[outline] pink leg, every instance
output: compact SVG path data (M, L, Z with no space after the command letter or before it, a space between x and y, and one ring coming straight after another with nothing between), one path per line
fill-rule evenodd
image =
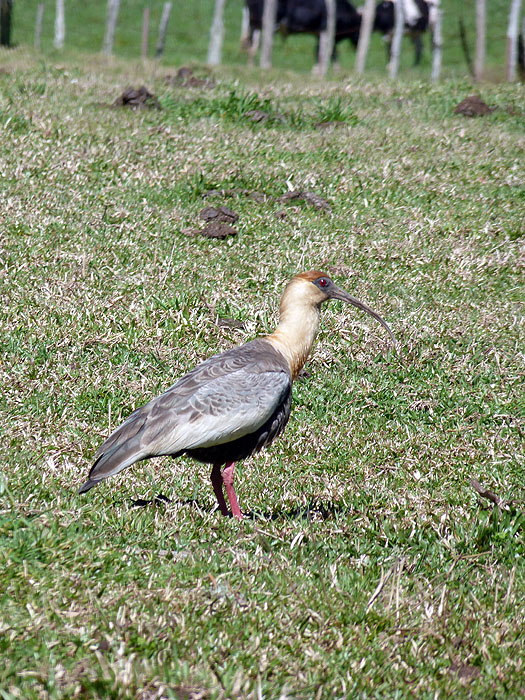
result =
M233 485L234 477L234 467L235 463L227 463L222 474L223 480L229 500L233 516L239 519L243 519L243 516L241 512Z
M213 466L211 474L211 479L214 490L219 506L220 511L224 515L230 515L225 501L222 488L223 484L223 477L221 471L221 464L217 464Z

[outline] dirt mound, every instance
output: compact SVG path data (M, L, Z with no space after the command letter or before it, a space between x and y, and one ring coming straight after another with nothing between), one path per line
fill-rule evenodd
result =
M497 107L489 107L477 94L466 98L457 105L454 111L455 114L461 114L468 117L483 116L492 113Z
M207 222L212 221L218 221L228 223L234 223L238 220L239 216L238 214L227 207L223 206L217 208L209 206L201 210L199 214L200 218Z
M321 209L327 211L331 211L331 207L328 201L316 193L299 190L295 190L284 194L280 197L280 201L284 203L295 200L302 200L317 209Z
M129 107L133 109L153 108L157 109L161 109L160 103L157 97L144 86L137 89L130 87L126 88L122 94L113 102L112 107Z
M185 66L179 68L175 75L167 75L165 78L165 82L170 85L187 88L214 88L216 84L212 79L195 76L192 68Z
M199 234L205 237L223 240L228 237L238 235L238 231L228 224L224 222L216 220L212 220L203 229L199 231Z

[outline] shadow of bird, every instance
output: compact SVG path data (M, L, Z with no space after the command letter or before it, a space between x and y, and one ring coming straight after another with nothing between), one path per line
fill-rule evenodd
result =
M321 304L333 298L344 301L370 314L384 326L395 344L395 339L388 325L375 311L337 286L327 274L315 270L296 275L288 282L281 299L279 324L273 333L212 357L197 366L165 392L131 414L109 437L98 450L87 481L80 487L79 493L86 492L99 483L141 460L164 455L178 457L185 454L201 462L212 464L211 481L222 515L230 515L223 492L225 488L232 514L239 519L243 518L233 485L235 463L257 452L275 440L285 427L290 415L293 382L297 377L311 350L319 325Z
M347 515L354 512L354 508L330 501L326 502L314 498L307 503L290 508L286 510L280 509L269 511L253 510L247 513L243 513L243 518L254 520L274 521L281 520L319 520L324 521L339 515ZM210 514L214 512L217 506L202 505L198 500L192 498L186 499L171 499L162 494L156 494L152 499L136 499L131 502L131 507L142 508L150 506L164 506L168 504L180 506L192 506L202 513Z

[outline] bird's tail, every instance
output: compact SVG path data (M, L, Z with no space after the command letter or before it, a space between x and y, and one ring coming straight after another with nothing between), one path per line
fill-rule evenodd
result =
M95 454L95 460L88 476L88 480L79 488L79 493L85 493L100 482L116 474L135 463L143 459L160 454L152 445L163 428L162 420L158 425L152 415L158 402L164 395L160 397L137 409L118 427L112 433L100 447Z
M100 482L114 475L138 461L143 459L148 456L141 447L139 436L128 437L126 440L123 434L120 440L115 438L114 433L99 449L95 456L96 460L93 465L88 475L88 479L79 489L78 494L86 492L95 486Z
M78 493L80 494L84 493L88 491L93 487L97 485L100 482L97 480L92 480L88 478L88 480L79 488Z

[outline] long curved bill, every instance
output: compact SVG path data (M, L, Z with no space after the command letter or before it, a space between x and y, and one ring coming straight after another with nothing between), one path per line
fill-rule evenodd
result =
M358 308L364 311L373 317L387 330L394 345L397 349L398 344L389 326L383 318L366 304L360 301L332 283L330 290L330 298L337 299L349 303Z

